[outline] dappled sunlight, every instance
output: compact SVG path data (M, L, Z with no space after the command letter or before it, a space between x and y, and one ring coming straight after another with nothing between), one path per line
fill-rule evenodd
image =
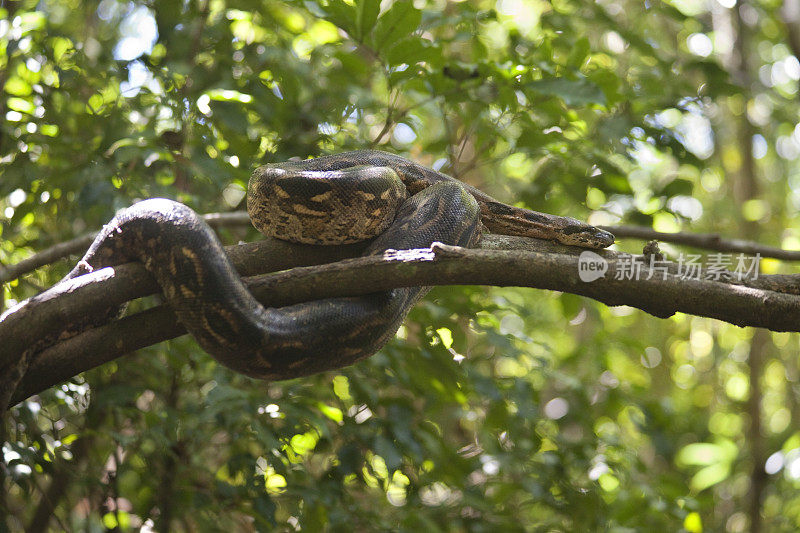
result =
M25 0L0 6L0 269L3 311L23 309L73 268L89 237L121 210L147 197L176 200L219 221L241 214L252 171L260 165L366 148L390 151L465 181L505 203L585 221L689 235L701 234L800 250L800 59L800 13L774 3L729 0L463 1L150 2ZM620 299L612 308L575 294L516 287L433 287L379 352L349 367L284 381L256 381L221 367L187 335L152 345L151 333L168 324L181 328L156 294L132 301L126 318L89 328L90 314L118 296L107 292L56 311L44 328L13 330L8 345L30 336L34 348L0 349L1 393L28 349L37 370L24 369L18 390L30 391L11 408L3 427L0 512L12 531L54 529L172 531L238 530L573 531L794 531L800 527L800 344L796 333L778 333L681 313L659 319ZM772 291L730 283L728 297L758 304L740 312L750 323L772 317ZM231 251L270 245L243 219L213 227ZM389 250L362 263L398 262L413 275L448 249ZM658 249L677 262L689 258L707 265L727 253L670 242ZM81 343L94 335L115 347L131 340L139 351L85 366L106 353ZM797 272L794 263L764 257L747 272L761 277ZM100 269L59 286L64 290L115 278L130 267ZM651 294L654 304L706 297L676 288ZM133 317L147 325L107 338L101 329ZM641 256L644 239L620 237L613 250ZM309 353L305 338L282 350L325 359L330 348ZM34 386L59 364L72 379ZM316 198L297 198L287 203L308 215ZM85 304L89 310L76 321L62 318ZM306 317L296 307L286 326ZM354 332L331 334L330 346ZM359 324L369 336L378 321ZM503 283L507 272L487 272Z
M154 46L158 39L158 33L156 22L150 9L144 6L131 7L129 12L125 14L119 26L119 40L113 50L114 59L124 61L133 61L145 54L152 52ZM99 15L105 11L102 4L109 3L119 5L111 0L105 0L98 9Z

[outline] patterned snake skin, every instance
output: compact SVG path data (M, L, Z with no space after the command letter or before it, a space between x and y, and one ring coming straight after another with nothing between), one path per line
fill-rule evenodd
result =
M197 214L182 204L161 198L141 201L117 215L100 233L83 258L65 279L70 279L99 268L139 260L156 279L168 304L204 350L225 366L251 377L272 380L286 379L346 366L375 353L393 336L411 307L428 291L429 287L402 288L359 297L334 298L278 308L265 308L248 292L213 232ZM602 248L611 244L614 236L576 220L510 207L450 177L397 156L377 151L359 151L259 167L252 175L248 189L248 211L255 226L264 234L296 242L332 245L373 239L364 254L380 254L389 249L427 248L434 242L470 247L478 240L480 221L491 231L550 239L583 247Z

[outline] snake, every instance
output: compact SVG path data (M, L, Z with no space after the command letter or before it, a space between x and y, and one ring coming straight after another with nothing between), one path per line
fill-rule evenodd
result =
M394 336L410 309L431 287L403 287L356 297L337 297L276 308L263 307L247 289L215 234L197 213L185 205L167 198L143 200L119 212L100 232L80 261L62 281L102 268L138 260L156 280L166 302L197 343L219 363L249 377L274 381L304 376L347 366L375 354ZM545 239L585 248L604 248L615 242L612 234L572 218L541 213L505 204L454 178L397 155L377 150L359 150L297 161L268 164L254 169L247 188L247 210L253 225L265 235L297 243L332 245L369 241L363 255L381 255L390 250L428 248L435 242L464 247L475 246L484 228L492 232Z

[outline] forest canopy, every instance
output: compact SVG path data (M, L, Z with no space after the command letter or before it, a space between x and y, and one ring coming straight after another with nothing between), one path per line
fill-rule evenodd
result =
M242 210L249 175L257 165L367 148L396 153L465 181L509 204L608 226L631 225L662 232L707 233L800 250L800 3L795 0L596 0L482 0L130 1L24 0L0 2L0 271L41 251L99 229L121 209L143 198L174 198L202 214ZM23 400L9 409L3 425L0 530L332 531L796 531L800 526L800 367L798 335L743 327L685 313L660 319L627 306L611 307L571 293L516 287L441 286L419 303L391 342L374 356L347 369L280 382L255 381L222 368L187 335L126 355ZM3 282L0 313L59 281L81 253ZM257 231L242 224L216 228L225 244L259 240ZM759 263L763 274L792 274L792 264L767 258ZM711 253L662 242L667 257ZM642 240L622 238L615 249L641 254Z

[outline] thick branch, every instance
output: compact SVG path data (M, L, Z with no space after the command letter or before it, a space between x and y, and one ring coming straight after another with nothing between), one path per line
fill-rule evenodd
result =
M139 263L132 263L110 268L104 268L57 285L30 299L19 304L0 315L0 368L15 364L17 359L25 351L35 350L36 345L48 346L58 339L46 337L55 324L68 324L79 328L86 324L86 317L104 316L103 310L112 311L131 300L159 292L158 285ZM227 247L227 251L240 275L249 276L291 268L300 265L316 265L359 255L364 248L364 244L331 247L299 245L273 239Z
M675 275L657 272L649 279L650 270L643 264L639 279L614 279L616 271L625 271L623 254L600 252L610 263L606 277L590 283L581 281L579 275L579 249L528 239L488 235L480 249L441 247L432 250L415 250L382 257L363 257L315 267L303 267L247 280L251 291L266 306L275 307L322 298L356 295L405 286L452 284L511 285L563 291L590 297L610 305L630 305L662 318L681 312L720 319L741 326L761 326L777 331L800 331L800 296L761 287L788 288L787 292L797 291L796 277L784 276L777 280L766 276L747 286L708 280L682 279ZM14 397L17 401L83 371L140 348L183 334L183 330L167 307L160 306L90 330L47 349L32 362ZM104 304L111 292L104 291Z
M726 239L717 234L669 233L659 232L647 227L619 225L617 226L600 226L601 228L614 233L617 237L656 240L699 248L724 252L744 253L791 261L800 260L800 251L789 250L763 245L756 242L734 239ZM89 246L98 232L93 232L80 237L54 245L19 262L6 267L0 266L0 283L8 282L36 269L72 255L82 254ZM213 227L250 226L250 221L245 211L222 213L211 213L204 215L204 219Z

